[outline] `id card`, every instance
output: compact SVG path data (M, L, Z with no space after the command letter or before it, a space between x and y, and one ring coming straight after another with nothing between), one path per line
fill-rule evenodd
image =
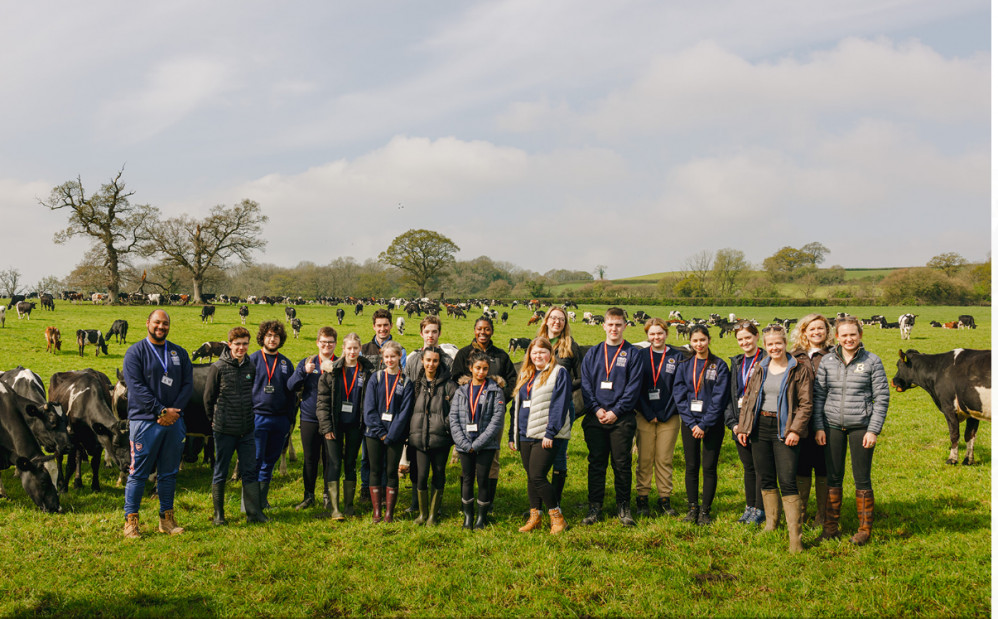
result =
M478 432L478 425L476 424L467 424L466 427L466 431L469 432Z
M391 422L394 416L390 413L386 412L381 415L381 419L382 421Z
M172 386L173 380L173 379L166 375L163 375L161 379L162 384L166 385L167 386Z
M264 392L268 394L271 394L275 392L275 387L272 385L266 385L264 388Z
M648 391L648 398L653 401L656 400L660 400L660 389L654 389Z
M605 390L612 390L613 388L613 382L611 381L604 381L600 383L600 389Z
M737 402L737 406L740 410L742 407L744 397L739 397Z
M692 400L690 403L690 408L691 412L702 412L703 408L703 400Z
M352 413L353 411L353 403L351 402L343 402L341 408L341 412L348 413Z
M531 401L529 400L524 400L522 401L521 402L521 408L525 408L529 410Z

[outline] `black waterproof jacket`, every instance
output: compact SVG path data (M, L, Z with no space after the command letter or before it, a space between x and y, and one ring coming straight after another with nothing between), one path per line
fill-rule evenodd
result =
M256 367L246 355L240 364L232 357L230 351L225 349L219 359L209 367L204 390L204 407L213 431L221 434L241 436L254 430L255 420L252 397L255 379Z

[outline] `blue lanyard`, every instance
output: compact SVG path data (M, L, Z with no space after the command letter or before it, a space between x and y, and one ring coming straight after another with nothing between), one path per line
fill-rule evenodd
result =
M163 367L164 371L164 375L168 374L168 355L166 342L164 342L164 348L163 357L161 363ZM159 359L158 353L156 351L152 343L148 339L144 339L149 346L157 360Z
M745 366L745 359L747 359L747 354L743 359L741 371L742 385L742 396L744 396L747 388L747 379L753 368L761 352L761 349L757 348L756 353L746 371Z

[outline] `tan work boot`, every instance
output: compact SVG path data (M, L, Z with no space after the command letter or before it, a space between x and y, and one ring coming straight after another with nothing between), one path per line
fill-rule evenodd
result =
M530 509L530 515L526 524L518 529L521 532L528 532L541 527L541 511L538 509Z
M790 495L782 497L782 503L786 516L789 541L789 551L792 553L799 553L803 551L802 538L802 525L801 518L802 512L800 495Z
M174 510L170 509L162 513L159 522L159 531L166 534L174 535L182 533L184 529L178 525L174 518Z
M780 514L780 496L778 490L773 489L769 490L761 490L766 519L766 523L763 531L775 531L778 525Z
M141 537L141 533L139 527L139 518L137 513L126 514L125 526L124 524L123 533L124 537L130 539L136 539Z
M549 516L551 524L550 533L553 535L558 534L565 530L566 526L566 522L560 508L557 507L549 510Z

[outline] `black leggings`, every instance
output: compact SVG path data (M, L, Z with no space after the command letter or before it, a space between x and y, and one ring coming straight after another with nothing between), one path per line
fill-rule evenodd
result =
M750 438L753 461L763 490L776 490L778 480L780 493L784 496L797 495L796 476L799 445L791 447L779 439L777 431L778 418L759 415L757 424Z
M320 461L323 465L324 480L327 484L330 480L330 467L324 453L323 443L324 437L319 433L318 422L300 421L300 432L303 454L303 482L305 495L314 496Z
M706 430L702 439L695 439L690 428L685 423L681 425L681 431L685 462L685 483L688 503L694 504L698 503L700 469L702 464L703 478L703 507L709 510L715 495L717 486L717 467L724 434L724 425L720 424Z
M799 442L800 447L797 471L798 476L810 478L813 472L816 477L827 477L827 467L825 457L825 446L819 445L815 441L813 433L806 438L802 438Z
M826 463L828 471L827 484L828 488L842 488L844 475L846 450L850 451L853 476L856 490L872 490L871 472L873 454L875 447L864 448L862 444L864 435L868 431L864 428L843 430L835 428L831 428L826 432L827 440L825 451Z
M461 493L463 502L468 503L474 499L474 485L477 479L478 487L478 502L484 504L489 503L488 478L496 450L484 450L474 453L468 453L458 452L462 469L462 486Z
M338 481L342 469L344 481L357 482L356 466L357 462L357 457L363 438L359 424L340 426L339 433L334 440L324 439L328 460L328 481Z
M370 479L372 484L377 480L381 479L384 472L382 466L387 467L387 487L398 490L399 478L398 470L405 444L401 443L386 445L381 439L374 437L365 437L370 463Z
M761 489L762 489L755 465L753 461L751 443L743 447L740 442L735 439L735 443L738 455L743 467L743 481L746 506L762 509Z
M530 508L541 510L545 504L550 510L557 506L553 487L547 476L552 467L557 451L557 446L547 449L543 448L541 441L526 441L521 438L519 448L522 464L528 476L528 481L527 485Z
M443 490L445 485L445 470L450 448L446 447L432 448L426 451L414 449L417 473L416 485L417 490L424 491L428 490L428 480L432 469L433 477L432 487L437 490ZM412 467L412 461L409 466Z

